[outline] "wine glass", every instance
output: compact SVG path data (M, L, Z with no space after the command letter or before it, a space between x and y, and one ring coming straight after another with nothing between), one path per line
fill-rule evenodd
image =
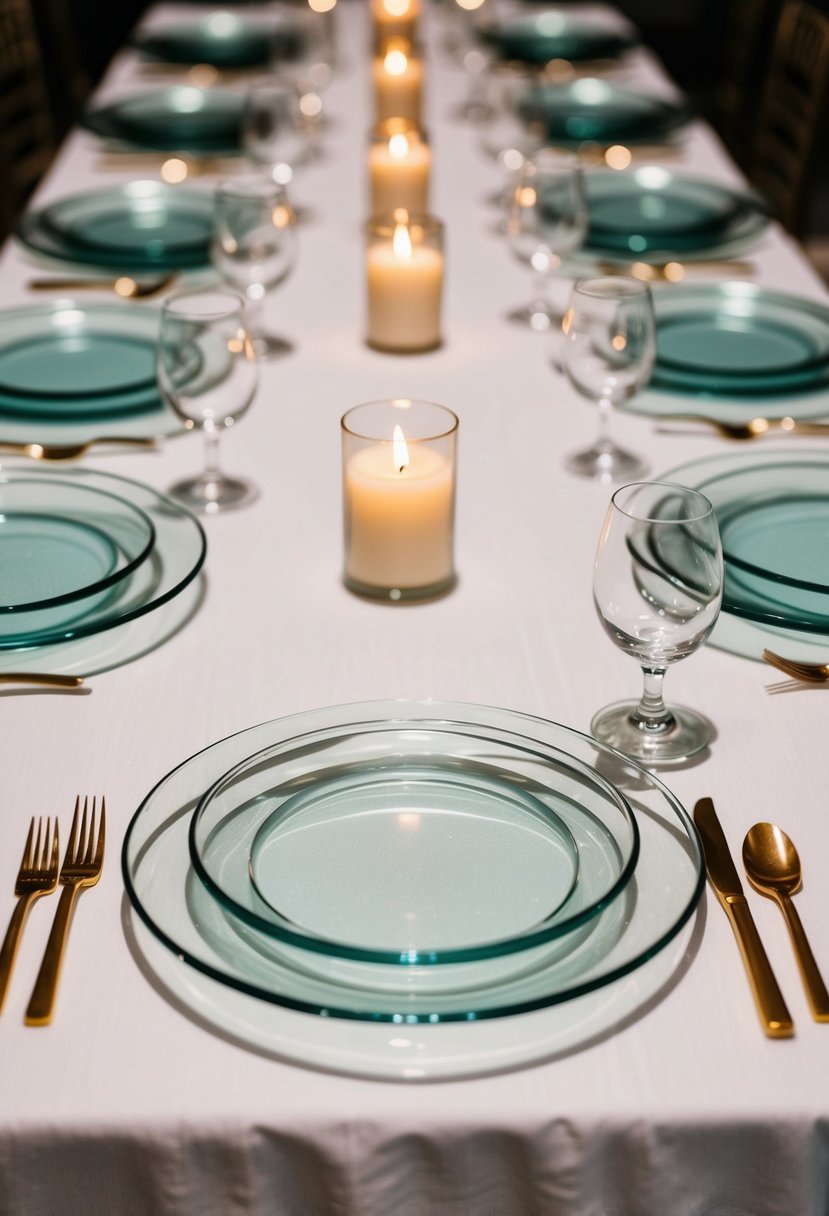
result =
M668 666L694 653L710 633L718 617L722 597L723 561L717 521L712 503L700 492L672 483L642 482L623 486L612 495L594 560L593 601L605 631L619 648L639 661L644 675L644 690L639 702L622 702L605 708L595 716L590 727L595 738L648 765L671 764L701 752L710 740L711 726L703 716L687 708L666 708L661 687Z
M577 157L561 153L551 147L539 150L522 168L513 195L508 225L510 244L514 255L532 270L536 285L536 297L525 306L511 313L509 318L542 333L561 320L564 308L556 309L549 297L550 282L562 264L585 240L588 222L587 199L582 169Z
M203 289L172 294L163 304L157 359L157 377L162 396L189 429L200 426L205 436L206 453L205 468L201 476L178 483L169 492L199 514L213 514L246 504L256 498L257 490L250 482L225 476L218 467L218 445L220 430L233 426L249 407L257 388L258 370L246 320L244 299L237 293L222 289Z
M293 178L295 169L303 164L311 154L307 130L300 107L301 95L296 84L273 77L256 82L247 91L243 106L241 125L242 146L250 160L256 165L265 167L276 182L287 186Z
M263 329L259 318L267 292L283 282L293 267L296 255L296 221L284 188L267 176L233 179L220 183L216 190L215 222L211 250L213 264L227 283L245 296L255 353L264 359L284 354L291 350L291 343Z
M508 231L509 211L518 176L524 165L539 149L543 142L542 133L536 124L525 122L521 109L521 102L534 78L534 72L518 66L497 66L486 73L488 94L484 101L487 109L487 119L481 126L480 146L487 157L495 163L502 175L502 187L493 201L502 213L498 231Z
M655 327L652 297L647 283L624 277L603 277L576 282L572 292L569 306L562 323L561 361L568 378L581 395L597 402L599 409L599 433L594 446L567 457L566 466L572 473L605 481L631 480L642 476L647 468L640 457L617 446L607 434L611 406L631 398L650 378L655 358Z

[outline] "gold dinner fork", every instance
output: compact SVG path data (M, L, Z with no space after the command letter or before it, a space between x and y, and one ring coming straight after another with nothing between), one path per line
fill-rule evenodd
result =
M15 886L14 893L18 901L12 914L0 952L0 1012L3 1005L24 925L31 905L41 896L52 893L57 888L59 868L59 836L57 819L52 836L51 822L47 817L44 830L42 819L38 819L37 833L35 837L35 817L31 821Z
M92 800L91 815L88 816L88 798L84 798L82 815L79 825L80 799L78 795L75 805L69 840L60 873L59 880L63 888L44 955L25 1016L26 1025L45 1025L51 1021L52 1013L66 940L76 898L82 888L94 886L99 880L103 863L105 836L105 798L101 800L100 819L96 836L96 798Z
M773 418L758 417L742 423L730 423L711 418L693 414L674 414L664 417L666 421L682 421L700 423L710 426L726 438L738 440L750 440L760 438L776 432L820 436L829 438L829 422L796 420L788 416Z
M829 681L829 664L822 664L790 660L782 657L765 648L762 655L764 660L781 671L795 679L813 683L821 683Z
M153 450L158 449L158 439L153 436L144 437L118 436L104 436L82 441L64 444L4 441L0 439L0 454L20 455L44 462L74 460L84 455L94 447L100 446L124 447Z

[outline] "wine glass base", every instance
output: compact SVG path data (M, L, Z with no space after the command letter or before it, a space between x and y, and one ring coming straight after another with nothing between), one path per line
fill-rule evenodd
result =
M251 337L252 346L258 359L267 360L281 358L293 352L294 346L289 340L277 335L265 332L254 332Z
M565 467L575 475L605 482L623 482L634 481L646 475L648 468L647 464L635 454L611 444L597 444L591 448L572 454L565 459Z
M594 738L614 748L646 767L675 764L688 759L704 750L712 737L711 725L705 717L687 708L670 706L673 723L664 731L645 730L634 714L639 705L635 700L613 704L598 712L591 721L591 732Z
M507 314L508 321L541 333L548 332L552 329L560 327L562 319L562 315L549 306L539 303L534 303L516 309Z
M203 476L176 483L169 489L169 495L198 515L211 515L222 513L249 505L258 498L259 490L254 484L241 479L223 476L218 478Z

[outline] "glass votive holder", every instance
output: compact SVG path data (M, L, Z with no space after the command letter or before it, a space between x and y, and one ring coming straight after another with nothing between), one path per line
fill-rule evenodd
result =
M371 0L371 8L375 49L381 50L387 43L389 39L401 37L413 42L417 35L420 7L419 0Z
M374 349L395 353L421 353L436 349L441 343L441 319L444 269L443 224L436 217L412 215L403 208L389 215L372 217L366 224L367 342Z
M426 133L413 120L395 116L377 124L372 132L368 155L370 202L370 215L389 214L402 207L411 213L428 214L431 165L431 152Z
M341 419L345 553L344 580L347 587L358 594L391 601L406 601L429 598L445 593L454 585L454 522L457 416L448 408L420 400L404 398L370 402L350 409Z
M420 124L422 114L424 66L423 61L415 52L412 44L405 39L391 39L374 56L372 66L375 118L377 122L396 117L408 118Z

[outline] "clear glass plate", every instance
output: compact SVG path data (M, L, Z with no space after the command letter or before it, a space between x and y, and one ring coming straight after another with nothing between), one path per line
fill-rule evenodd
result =
M714 251L735 241L758 235L768 225L768 215L760 198L747 192L735 191L716 182L673 172L660 166L643 166L629 171L591 170L586 176L590 225L583 253L599 257L632 257L644 260L666 260L686 252Z
M115 496L143 512L155 528L155 542L152 551L138 567L74 620L56 623L48 610L27 614L27 632L0 638L0 650L27 650L102 632L149 613L176 596L196 577L204 561L206 550L206 538L199 522L185 509L150 487L129 479L88 469L79 469L59 475L65 481ZM0 476L23 473L34 483L50 485L55 475L54 470L32 468L30 462L3 458L0 462Z
M303 45L301 29L285 24L281 25L256 23L220 11L200 20L176 24L157 29L141 31L134 37L133 44L144 56L164 62L189 65L208 64L220 69L239 69L268 66L275 60L291 60L299 54Z
M519 112L526 123L543 126L546 139L560 145L577 146L585 142L608 143L635 143L666 138L687 122L690 116L687 105L678 101L620 88L602 79L587 77L563 84L540 84L530 89L519 102Z
M655 777L589 738L555 724L510 711L467 705L403 701L331 708L257 726L218 743L184 762L153 789L134 815L123 843L122 868L128 896L143 922L172 953L206 976L265 1002L325 1017L406 1025L499 1018L564 1002L612 983L636 969L663 949L690 919L704 887L704 872L696 833L681 805ZM192 868L188 840L192 814L203 793L239 762L303 735L377 721L408 723L452 722L525 738L527 748L556 749L628 793L640 830L640 851L635 871L618 898L572 933L534 949L493 959L455 964L453 986L420 984L417 968L391 968L398 983L387 987L389 967L330 959L327 972L309 951L288 946L244 923L209 893ZM408 987L401 987L401 976L410 978Z
M516 18L484 27L481 35L496 51L502 59L534 64L544 64L556 58L576 62L617 58L637 43L636 37L616 29L596 23L581 21L559 11L551 11Z
M149 150L218 155L231 155L241 152L241 127L244 98L243 94L225 90L209 90L187 85L181 85L159 90L146 90L129 95L86 112L82 120L84 126L99 137Z
M47 480L29 477L28 471L0 470L0 568L4 573L0 586L0 636L7 637L26 632L48 611L54 623L72 619L91 607L91 597L97 598L132 573L145 559L154 545L155 531L152 521L143 510L111 493L53 476Z
M593 769L572 756L504 731L450 722L381 722L353 722L301 736L245 759L202 797L191 822L190 847L194 868L211 893L248 924L281 940L321 954L408 969L499 957L559 938L593 917L622 891L636 865L639 832L626 800Z
M214 199L206 191L184 185L173 186L157 181L138 180L116 187L92 190L62 199L41 209L28 211L17 224L16 235L25 245L41 254L67 261L117 270L122 273L155 273L204 267L210 263L209 247L214 223Z

